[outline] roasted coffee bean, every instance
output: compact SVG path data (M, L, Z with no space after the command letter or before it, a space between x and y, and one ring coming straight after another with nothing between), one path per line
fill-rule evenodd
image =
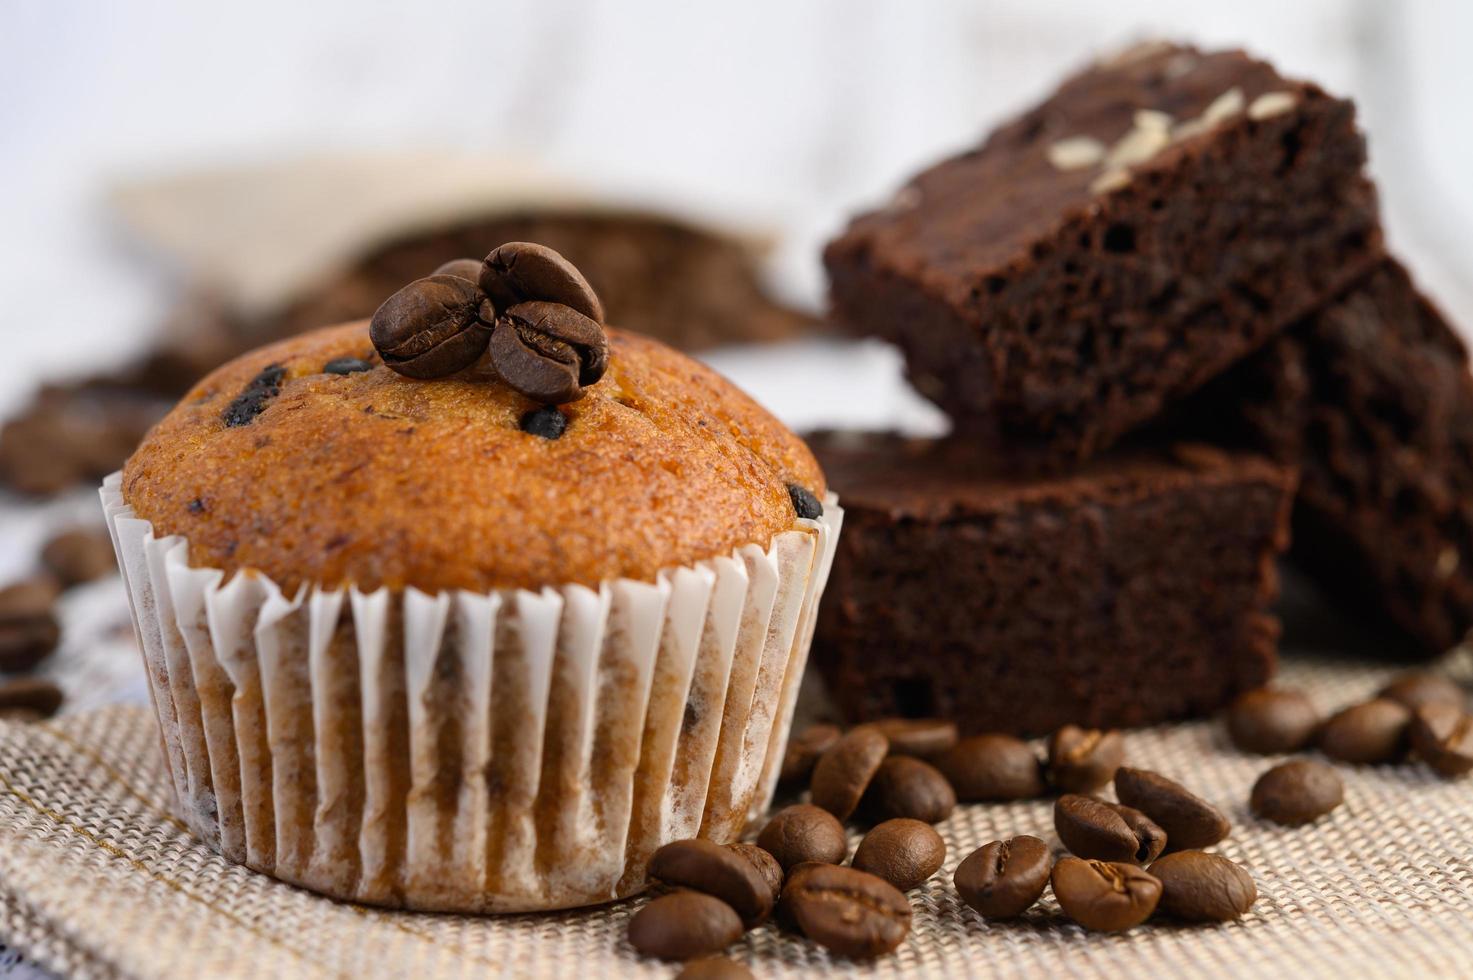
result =
M1333 768L1324 762L1311 759L1295 759L1274 766L1258 778L1251 791L1250 806L1252 811L1262 818L1287 826L1296 826L1309 823L1331 812L1343 802L1343 783Z
M940 868L946 857L946 845L938 833L928 824L915 819L897 818L879 823L868 832L857 847L851 863L854 868L880 877L901 891L907 891L929 880Z
M31 670L56 648L60 638L60 627L54 613L55 587L48 579L34 579L13 584L0 590L0 672L13 673Z
M1413 710L1432 703L1442 703L1465 707L1467 702L1466 693L1461 686L1448 677L1428 671L1416 670L1401 673L1380 690L1377 696L1398 702Z
M478 278L480 287L500 309L508 309L521 302L542 301L561 304L600 324L605 321L603 308L595 292L575 266L554 250L534 243L513 242L500 245L485 257Z
M902 755L928 759L934 758L957 744L959 738L956 724L942 719L912 719L895 717L866 723L860 727L873 727L888 738L890 755Z
M754 980L754 975L747 967L727 958L718 956L689 961L676 976L676 980Z
M93 581L117 573L118 565L110 535L103 529L78 528L63 532L51 538L42 548L41 557L42 563L65 588Z
M1165 831L1147 816L1134 808L1083 795L1067 794L1056 800L1054 811L1054 825L1060 839L1075 856L1108 861L1118 861L1144 865L1155 859L1164 849L1168 840Z
M1408 752L1411 710L1402 703L1385 698L1377 698L1370 701L1343 709L1326 721L1320 730L1318 741L1320 750L1332 759L1358 764L1377 764L1398 761Z
M505 311L504 318L515 324L519 338L543 356L562 361L570 349L576 363L578 384L586 387L599 381L607 370L608 358L607 338L601 325L566 306L551 302L535 301L518 304Z
M964 859L954 873L954 883L962 900L987 919L1010 919L1021 915L1035 904L1049 881L1053 859L1046 844L1035 837L1024 835L1005 840L990 842Z
M782 866L771 853L755 844L740 842L725 845L731 850L745 859L754 866L768 887L775 903L782 890L784 874Z
M1322 717L1305 695L1298 691L1263 688L1246 692L1238 697L1228 709L1226 717L1227 730L1234 745L1242 751L1260 754L1274 754L1294 752L1309 744L1314 739Z
M519 426L522 431L545 439L556 440L567 430L567 418L556 406L546 405L524 413L519 420Z
M1084 729L1074 725L1066 725L1053 734L1048 742L1047 759L1047 775L1049 783L1056 789L1068 793L1089 793L1108 784L1125 758L1125 740L1119 732Z
M807 727L789 740L781 767L780 781L784 783L800 782L809 778L818 759L840 739L842 732L837 726L829 724L815 724Z
M874 875L851 868L832 865L808 865L797 871L788 881L781 900L798 929L806 936L838 955L854 958L872 958L892 951L904 940L911 927L912 910L905 896L889 883Z
M1451 777L1461 776L1473 769L1473 718L1458 704L1433 701L1416 709L1410 727L1410 742L1415 753L1438 773Z
M844 735L820 757L814 768L811 784L811 797L814 804L828 811L840 820L845 820L852 814L888 752L888 740L875 729L857 728Z
M999 734L984 734L965 738L939 758L938 767L952 785L958 798L963 801L1000 801L1035 798L1043 794L1045 788L1039 759L1025 742L1012 736Z
M323 373L334 375L347 375L365 372L372 370L374 366L370 361L353 357L340 357L327 361L323 368Z
M657 849L648 863L649 876L666 884L692 889L720 898L736 911L748 929L765 920L772 910L774 900L771 887L756 866L742 854L709 840L695 838L671 842Z
M843 826L833 814L816 806L805 804L797 804L785 808L773 816L758 835L757 845L772 855L785 871L791 871L796 865L806 862L837 864L843 861L848 849L847 840Z
M507 317L497 322L489 348L490 361L505 384L531 400L548 405L563 404L581 399L583 393L578 381L578 363L576 353L566 344L537 335L520 327Z
M890 756L883 761L872 779L859 808L869 819L879 821L900 818L909 818L932 824L940 822L950 816L957 803L955 791L942 773L924 760L908 756Z
M0 683L0 717L14 717L37 719L50 717L58 711L64 700L64 694L58 685L47 679L35 677L19 677Z
M461 258L448 261L434 269L431 275L435 276L444 275L454 276L468 281L474 284L478 284L483 265L482 261L470 258Z
M1239 865L1221 856L1197 850L1187 850L1168 855L1151 864L1147 872L1162 883L1159 910L1182 920L1198 922L1223 922L1238 919L1250 909L1257 899L1257 889L1251 875Z
M743 932L742 920L729 905L715 897L695 891L679 891L653 899L629 920L628 935L631 944L639 953L667 960L686 960L718 952L740 938Z
M396 292L377 309L370 323L370 337L384 364L401 375L422 380L448 377L474 364L487 349L495 319L495 308L474 284L455 276L438 275L415 281Z
M1142 812L1166 832L1169 850L1199 849L1209 846L1227 837L1232 825L1221 811L1174 781L1154 772L1122 766L1117 772L1114 781L1117 796L1121 803Z
M1125 930L1144 922L1154 911L1161 897L1162 887L1159 881L1141 868L1128 864L1088 860L1065 856L1053 868L1051 879L1053 890L1064 912L1087 929L1108 932Z
M285 377L285 368L279 365L270 365L255 376L242 393L232 400L222 413L222 421L226 427L239 427L249 424L264 411L267 404L280 393L280 386Z
M816 519L823 514L823 505L814 494L805 488L794 484L788 484L787 489L797 516L802 519Z

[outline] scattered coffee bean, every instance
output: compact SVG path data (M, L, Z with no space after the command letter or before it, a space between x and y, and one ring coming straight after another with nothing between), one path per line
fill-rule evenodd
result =
M815 765L811 782L811 797L814 804L828 811L840 820L846 819L852 814L888 752L888 740L875 729L857 728L844 735L820 757Z
M109 532L100 528L78 528L63 532L51 538L43 547L41 554L42 563L65 588L93 581L115 574L119 568Z
M226 427L239 427L249 424L264 411L269 401L279 395L281 382L285 379L285 368L279 365L271 365L262 370L248 385L244 391L233 400L222 413L222 421Z
M666 884L687 888L720 898L738 913L745 927L751 928L765 920L773 908L772 889L757 867L742 854L709 840L696 838L670 842L654 852L647 867L649 876Z
M942 773L926 761L908 756L890 756L883 761L872 779L861 803L861 810L870 819L878 821L900 818L908 818L934 825L950 816L957 803L955 791Z
M1065 725L1049 738L1047 753L1047 775L1049 783L1056 789L1068 793L1089 793L1108 784L1125 758L1125 741L1119 732L1083 728L1073 725Z
M327 361L323 368L323 373L333 375L347 375L365 372L372 370L374 366L370 361L353 357L340 357Z
M991 842L969 855L955 870L954 883L961 898L978 913L989 919L1010 919L1021 915L1035 904L1048 883L1052 866L1052 859L1047 845L1038 838L1025 835L1006 840Z
M754 980L754 975L747 967L727 958L718 956L699 959L688 962L676 976L676 980Z
M873 727L887 737L890 755L902 755L928 759L934 758L957 744L959 736L956 724L942 719L885 718L858 727Z
M784 783L800 782L809 778L818 759L840 739L842 732L837 726L829 724L817 724L809 726L790 739L785 752L779 780Z
M939 758L938 767L951 783L959 799L965 801L1000 801L1035 798L1043 794L1045 788L1039 759L1025 742L1012 736L999 734L984 734L965 738Z
M36 677L19 677L0 683L0 717L24 718L37 720L55 715L64 701L64 694L60 687L50 680Z
M1187 850L1168 855L1151 864L1147 872L1161 882L1160 910L1179 919L1196 922L1224 922L1238 919L1250 909L1257 899L1257 889L1251 875L1239 865L1221 856L1197 850Z
M1294 752L1309 744L1314 738L1321 721L1320 715L1305 695L1298 691L1263 688L1246 692L1238 697L1227 710L1226 722L1229 735L1234 745L1242 751L1260 754L1274 754Z
M1232 826L1221 811L1174 781L1157 773L1122 766L1117 772L1114 781L1117 796L1121 803L1142 812L1166 832L1168 848L1172 850L1200 849L1213 845L1227 836Z
M1443 776L1455 777L1464 775L1473 769L1473 720L1459 704L1434 701L1416 708L1410 727L1410 740L1414 753Z
M816 519L823 514L823 505L814 494L806 489L795 484L788 484L787 487L789 495L797 516L802 519Z
M725 845L731 850L744 858L754 866L768 887L775 903L781 892L784 875L782 866L772 854L755 844L740 842Z
M567 429L567 418L556 406L546 405L525 413L520 417L519 427L524 432L551 440L557 440Z
M1162 852L1168 841L1165 831L1144 814L1133 808L1082 795L1066 794L1056 801L1054 809L1054 825L1060 840L1076 857L1125 862L1141 865L1148 864Z
M828 811L809 804L798 804L784 808L774 815L758 835L757 845L772 855L785 871L790 872L796 865L806 862L837 864L844 860L848 847L845 831L838 819Z
M495 316L494 307L475 285L455 276L439 275L415 281L396 292L377 309L370 323L370 337L384 363L399 374L416 379L436 379L450 376L472 365L485 351L490 340Z
M854 958L872 958L892 951L904 940L911 927L912 910L905 896L889 883L874 875L851 868L832 865L808 865L796 872L785 886L781 902L787 907L792 920L803 934L838 955Z
M897 818L879 823L867 833L856 849L851 863L854 868L880 877L901 891L907 891L927 881L939 870L945 859L946 847L941 837L929 824L915 819Z
M1261 775L1251 790L1250 809L1260 817L1287 826L1296 826L1309 823L1331 812L1343 802L1343 783L1333 768L1324 762L1311 759L1296 759L1279 764Z
M1377 697L1396 701L1413 710L1432 703L1442 703L1465 707L1467 702L1466 694L1462 687L1450 678L1430 671L1417 670L1401 673L1379 691Z
M1318 744L1323 753L1333 759L1356 764L1377 764L1397 761L1405 756L1409 747L1409 729L1412 711L1402 703L1385 698L1378 698L1343 709L1326 721L1320 730Z
M480 287L499 309L508 309L522 302L544 301L563 305L598 323L604 323L604 311L595 292L575 266L556 251L536 243L512 242L499 246L486 256L479 272L478 280Z
M629 920L628 935L631 944L639 953L667 960L686 960L718 952L740 938L743 932L741 919L729 905L715 897L695 891L679 891L653 899Z
M483 265L482 261L470 258L461 258L447 261L432 271L431 275L435 276L444 275L454 276L468 281L474 284L478 283Z
M56 648L60 637L60 627L53 610L56 588L49 580L34 579L13 584L0 590L0 671L11 673L31 670Z
M1051 879L1053 890L1064 912L1086 929L1108 932L1125 930L1144 922L1154 911L1161 897L1161 882L1135 865L1081 859L1065 856L1053 868Z

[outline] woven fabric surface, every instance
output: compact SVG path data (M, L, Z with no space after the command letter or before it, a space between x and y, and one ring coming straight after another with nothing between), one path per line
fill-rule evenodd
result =
M0 935L36 962L68 977L208 977L671 976L674 967L638 957L625 941L626 922L641 900L578 912L481 918L397 913L329 901L226 862L192 838L168 812L168 784L151 715L140 707L112 707L42 724L0 723ZM1473 974L1473 783L1442 781L1420 766L1342 767L1347 803L1328 818L1307 828L1282 829L1250 817L1245 804L1254 779L1274 761L1235 752L1215 724L1197 723L1129 733L1130 763L1173 775L1224 808L1235 826L1219 850L1253 872L1261 897L1249 916L1228 926L1193 927L1153 922L1122 935L1088 934L1062 916L1050 894L1020 922L987 923L960 902L950 882L954 867L974 848L999 837L1031 832L1053 842L1050 802L963 806L939 827L950 849L943 871L911 896L916 915L912 934L894 955L864 966L832 958L816 946L765 925L730 950L760 977L871 974L877 976L1019 976L1054 971L1074 977L1175 976L1440 976ZM1391 673L1386 667L1300 659L1286 664L1281 683L1305 687L1326 711L1368 695Z

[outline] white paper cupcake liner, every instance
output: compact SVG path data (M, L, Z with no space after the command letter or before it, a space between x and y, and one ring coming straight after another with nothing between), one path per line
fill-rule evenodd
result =
M770 803L843 513L831 494L822 517L728 556L660 572L655 582L614 579L599 586L437 594L305 587L289 597L264 575L190 567L185 537L160 537L124 503L117 474L102 485L103 505L129 595L180 816L198 836L235 862L337 898L425 910L499 912L572 907L615 899L643 887L646 858L663 842L698 835L726 842Z

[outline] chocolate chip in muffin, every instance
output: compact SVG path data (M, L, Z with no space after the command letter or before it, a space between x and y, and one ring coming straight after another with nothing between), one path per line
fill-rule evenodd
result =
M263 412L268 402L280 393L280 385L285 376L285 368L279 365L271 365L261 371L250 383L243 392L230 403L222 414L222 420L227 427L237 427L247 425Z
M567 418L557 407L548 405L532 410L522 415L519 424L522 431L551 440L558 439L567 429Z
M367 360L351 357L340 357L328 361L323 368L323 373L337 375L347 375L372 370L373 364Z
M814 494L805 488L794 484L788 484L787 489L798 517L802 519L816 519L823 514L823 506Z

